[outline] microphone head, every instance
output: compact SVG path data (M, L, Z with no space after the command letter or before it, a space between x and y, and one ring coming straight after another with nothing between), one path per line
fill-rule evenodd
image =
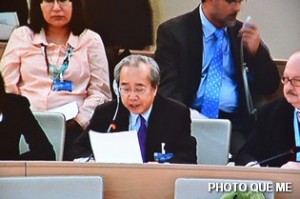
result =
M111 123L111 128L112 130L116 130L116 128L117 128L115 123Z

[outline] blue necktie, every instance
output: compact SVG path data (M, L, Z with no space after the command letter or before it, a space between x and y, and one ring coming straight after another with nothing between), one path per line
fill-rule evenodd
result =
M207 79L206 80L206 88L205 88L203 101L201 113L208 117L209 118L218 118L219 113L219 109L220 91L222 83L223 67L223 52L222 48L223 44L224 30L222 29L217 29L214 33L217 39L215 53L209 66Z
M139 114L140 122L140 126L138 132L138 136L140 148L143 161L144 163L146 159L146 152L145 154L146 148L146 143L147 131L146 122L144 118L140 115Z

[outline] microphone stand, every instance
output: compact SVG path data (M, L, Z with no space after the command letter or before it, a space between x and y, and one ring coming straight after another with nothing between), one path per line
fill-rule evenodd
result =
M117 98L117 104L114 115L112 119L112 121L107 130L107 132L110 132L111 134L111 130L114 124L113 124L116 118L118 111L120 103L120 96L118 91L118 87L116 81L114 80L113 84L113 88ZM94 159L94 156L92 152L88 157L86 161L87 162L89 162L93 157Z
M107 132L111 132L111 130L114 124L113 123L115 121L118 111L120 103L120 100L118 95L117 98L117 104L116 109L114 115L112 119L112 123L109 125L109 129L108 127Z
M120 97L119 90L116 80L114 80L113 83L113 89L116 95L117 100L117 104L114 115L112 119L112 121L107 130L107 132L111 132L111 130L114 124L112 123L115 121L118 111L120 103Z
M276 159L290 154L294 154L295 153L295 149L291 149L285 152L269 158L261 161L259 162L254 163L254 164L248 166L251 167L257 165L259 165L270 161Z

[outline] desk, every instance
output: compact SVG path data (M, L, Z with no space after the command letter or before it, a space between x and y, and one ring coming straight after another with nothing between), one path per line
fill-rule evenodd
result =
M21 161L0 161L0 177L18 176L26 176L26 163Z
M17 175L32 176L57 175L98 175L103 177L104 183L104 193L105 199L174 199L174 194L175 180L180 177L224 178L235 179L252 179L271 180L275 182L291 182L293 186L293 193L276 193L276 199L300 199L300 170L296 170L273 168L253 168L237 167L221 166L199 165L182 165L176 164L170 165L148 164L141 165L131 164L112 164L90 163L58 162L40 162L28 161L26 162L0 162L0 176L13 176Z

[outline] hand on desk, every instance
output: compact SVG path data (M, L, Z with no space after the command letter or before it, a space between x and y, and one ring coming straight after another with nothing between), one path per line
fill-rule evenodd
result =
M94 158L92 157L80 157L82 158L77 158L72 161L76 162L95 162Z

